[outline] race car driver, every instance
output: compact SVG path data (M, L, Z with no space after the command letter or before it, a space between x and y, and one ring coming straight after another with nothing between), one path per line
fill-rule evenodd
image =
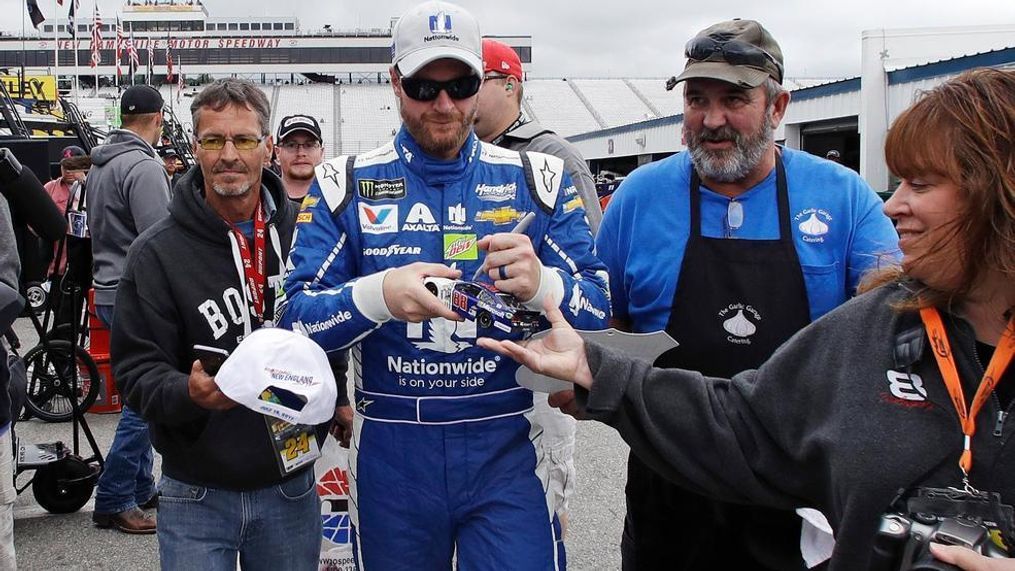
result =
M532 310L542 310L544 299L554 299L577 329L602 329L610 316L605 268L596 258L580 197L558 158L536 153L522 154L483 143L471 132L483 70L479 27L469 13L447 2L426 2L403 14L395 28L391 83L399 102L403 125L392 142L358 157L338 157L319 166L299 217L280 324L306 333L329 352L351 346L356 374L354 442L349 454L357 556L367 569L450 569L453 555L461 568L498 568L551 569L565 564L558 522L544 495L546 473L536 474L540 430L530 423L534 393L515 384L517 366L475 346L477 335L509 338L521 336L463 321L423 286L424 277L471 277L476 270ZM524 233L508 233L529 211L537 215Z

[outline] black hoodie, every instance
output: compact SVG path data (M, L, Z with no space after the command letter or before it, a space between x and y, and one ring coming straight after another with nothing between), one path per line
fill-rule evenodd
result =
M264 416L239 406L223 412L209 411L195 404L189 396L188 378L195 356L193 345L200 344L232 351L245 334L244 314L249 315L229 236L229 225L205 202L201 169L193 168L177 183L168 216L144 232L131 246L116 296L116 316L110 346L117 384L127 403L149 422L153 446L162 454L164 474L187 483L231 490L259 489L283 480L273 452ZM287 199L280 179L268 170L262 172L262 193L269 193L277 210L268 220L267 261L268 285L264 316L274 315L274 295L283 274L295 224L296 206ZM322 442L328 424L319 427L318 440Z

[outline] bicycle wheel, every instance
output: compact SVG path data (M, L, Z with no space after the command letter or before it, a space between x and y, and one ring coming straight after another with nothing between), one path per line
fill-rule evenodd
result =
M70 420L72 416L71 398L75 398L81 410L86 411L95 401L98 395L101 379L96 365L88 353L83 349L66 341L57 340L48 342L48 349L43 345L37 345L27 352L24 359L28 374L28 393L25 405L32 415L48 422L59 422ZM77 376L77 390L72 395L72 379Z

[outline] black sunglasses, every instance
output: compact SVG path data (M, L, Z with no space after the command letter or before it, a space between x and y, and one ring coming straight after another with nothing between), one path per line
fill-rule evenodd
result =
M738 40L718 40L708 36L694 38L685 45L685 57L698 61L704 61L716 55L729 64L749 66L764 69L769 66L774 65L778 73L778 82L782 81L783 67L773 56L766 51L752 44Z
M446 91L449 97L456 100L466 99L475 95L479 90L482 81L480 77L475 75L469 75L442 82L426 79L403 77L401 83L403 90L409 98L419 101L431 101L437 99L441 90Z

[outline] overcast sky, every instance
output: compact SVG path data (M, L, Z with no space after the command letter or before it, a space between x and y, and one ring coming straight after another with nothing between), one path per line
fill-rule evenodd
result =
M1015 24L1015 1L1011 0L712 0L640 0L561 2L542 0L458 0L478 18L484 35L532 35L533 61L530 77L669 77L683 66L682 48L687 39L709 24L735 17L757 19L770 30L784 50L787 77L843 77L860 75L861 35L862 30L998 24ZM335 30L388 27L390 19L418 2L414 0L301 0L286 2L275 0L203 0L211 16L296 15L303 30L318 29L329 23ZM23 0L0 0L0 31L20 31ZM98 0L102 16L112 16L124 3L118 0ZM54 18L54 0L37 0L47 18ZM94 0L81 0L81 12L90 16ZM65 18L66 4L57 11Z

